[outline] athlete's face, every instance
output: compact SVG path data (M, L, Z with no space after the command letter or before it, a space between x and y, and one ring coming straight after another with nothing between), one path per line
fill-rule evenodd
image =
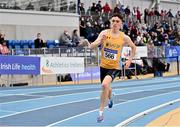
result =
M122 24L121 18L120 20L118 17L112 17L110 21L111 23L111 28L115 30L119 30L121 28Z

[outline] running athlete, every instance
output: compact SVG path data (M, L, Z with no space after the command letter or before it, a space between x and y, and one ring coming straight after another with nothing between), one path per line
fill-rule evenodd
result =
M112 108L113 104L112 95L112 89L110 85L110 84L119 73L120 66L121 52L124 45L129 45L127 46L131 47L131 53L128 60L124 63L126 64L124 65L126 69L129 67L132 61L132 59L135 55L136 47L132 41L131 41L130 37L121 32L120 29L122 27L122 23L123 17L119 14L112 14L114 15L110 18L111 28L109 29L103 30L95 41L88 45L91 50L99 45L101 45L101 54L100 73L100 77L102 85L102 90L100 102L99 116L97 118L97 122L99 122L103 121L104 118L103 113L106 102L109 98L108 107L111 108Z

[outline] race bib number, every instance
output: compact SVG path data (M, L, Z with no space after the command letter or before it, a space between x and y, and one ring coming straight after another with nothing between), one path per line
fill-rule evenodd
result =
M105 48L104 51L104 58L112 60L116 60L117 58L117 50L113 50Z

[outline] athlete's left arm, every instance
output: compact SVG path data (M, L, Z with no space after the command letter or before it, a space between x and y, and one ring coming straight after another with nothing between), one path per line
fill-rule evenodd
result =
M126 61L125 66L126 69L129 68L130 65L134 56L135 56L136 51L136 47L134 43L132 41L130 37L126 35L124 35L124 37L125 45L129 45L127 46L131 47L131 53L128 60Z

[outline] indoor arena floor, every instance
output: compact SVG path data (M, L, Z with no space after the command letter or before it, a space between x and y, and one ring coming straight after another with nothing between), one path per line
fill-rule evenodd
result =
M79 126L86 127L99 126L103 127L106 126L110 127L133 126L169 126L167 125L176 126L180 126L180 76L173 77L164 77L141 80L136 80L116 82L112 83L113 92L114 96L114 106L110 109L106 106L104 114L105 119L101 123L97 123L96 119L98 114L100 98L101 86L100 84L78 85L53 86L29 87L12 87L0 88L0 127L15 126L44 126L49 127L54 126L58 127L59 126Z

